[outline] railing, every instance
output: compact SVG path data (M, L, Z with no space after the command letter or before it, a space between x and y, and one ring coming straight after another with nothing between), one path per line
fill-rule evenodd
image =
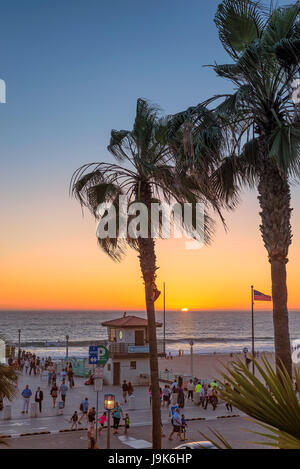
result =
M148 354L149 352L149 344L147 343L143 345L137 345L133 343L124 343L121 342L117 343L110 343L108 347L109 348L109 352L113 354L140 354L138 353L144 354L144 353ZM157 350L158 354L164 353L163 352L163 344L158 342L157 346Z

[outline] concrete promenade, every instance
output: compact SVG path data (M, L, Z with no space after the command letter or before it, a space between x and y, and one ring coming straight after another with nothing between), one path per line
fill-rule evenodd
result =
M53 406L47 381L43 381L40 376L26 375L24 371L20 376L18 384L18 392L16 398L11 402L5 401L5 405L7 404L11 405L11 420L4 420L4 411L0 411L0 434L16 437L23 433L52 432L67 429L71 427L70 418L75 410L80 414L79 407L82 400L86 397L88 397L90 407L96 407L96 399L97 393L94 391L93 386L84 386L85 379L75 377L75 387L67 391L66 404L62 415L58 415L58 403L61 399L58 397L56 403L56 408L51 407ZM105 393L114 393L118 402L123 406L124 413L129 411L132 427L151 425L151 409L147 387L136 387L134 390L134 405L135 409L132 409L128 403L124 405L122 397L122 392L120 387L112 386L104 386L103 392L99 392L99 416L104 410L103 406ZM230 415L222 401L218 406L217 410L213 411L210 404L207 410L194 405L191 401L187 401L183 412L188 419L195 418L204 418L207 420L213 420L221 416ZM34 394L39 385L44 393L42 413L38 413L38 417L34 418L31 417L30 408L28 414L22 414L23 403L23 399L20 394L27 383L33 394L30 403L34 403ZM169 409L163 407L161 411L162 417L162 421L164 425L170 423ZM233 409L233 414L241 414L237 410ZM60 380L58 379L58 388L60 385ZM83 420L83 427L87 426Z
M244 429L257 431L261 430L258 426L244 418L232 418L230 419L213 419L208 422L204 421L197 421L189 422L187 431L188 441L195 441L204 440L200 432L210 436L210 429L220 432L228 441L234 449L260 449L265 447L248 441L262 441L261 436L250 434ZM86 431L76 431L78 432L33 436L26 436L14 439L6 439L8 446L2 446L0 449L87 449L87 438ZM151 425L130 428L127 438L123 434L121 428L118 436L111 435L111 449L129 449L134 450L147 448L151 447ZM162 447L165 449L172 449L182 443L174 436L172 442L167 439L172 426L168 424L163 427L166 435L162 440ZM98 443L100 450L106 448L106 429L104 429Z

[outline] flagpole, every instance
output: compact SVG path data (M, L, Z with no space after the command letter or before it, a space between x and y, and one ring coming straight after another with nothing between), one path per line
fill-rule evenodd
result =
M254 347L254 297L253 284L251 287L251 298L252 312L251 316L252 332L252 355L254 361L254 356L255 352ZM253 376L255 373L255 365L253 360L252 362L252 368Z

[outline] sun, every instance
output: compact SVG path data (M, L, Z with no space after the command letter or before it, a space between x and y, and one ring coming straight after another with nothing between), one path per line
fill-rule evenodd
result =
M188 308L185 307L180 309L182 310L180 311L184 312L188 312L189 311Z

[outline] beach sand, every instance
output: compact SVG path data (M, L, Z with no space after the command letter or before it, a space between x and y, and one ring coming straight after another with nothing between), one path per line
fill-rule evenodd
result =
M221 378L221 374L224 367L230 365L231 362L238 358L240 358L245 364L245 358L243 353L234 353L232 357L228 354L219 354L193 354L193 373L197 378L206 379ZM175 356L171 359L167 359L163 358L159 359L159 370L164 371L167 369L176 374L180 374L188 376L191 374L191 360L190 353L182 356ZM258 361L262 365L262 357L266 357L273 366L274 364L274 352L263 352L265 353L260 353ZM253 367L251 363L249 367Z

